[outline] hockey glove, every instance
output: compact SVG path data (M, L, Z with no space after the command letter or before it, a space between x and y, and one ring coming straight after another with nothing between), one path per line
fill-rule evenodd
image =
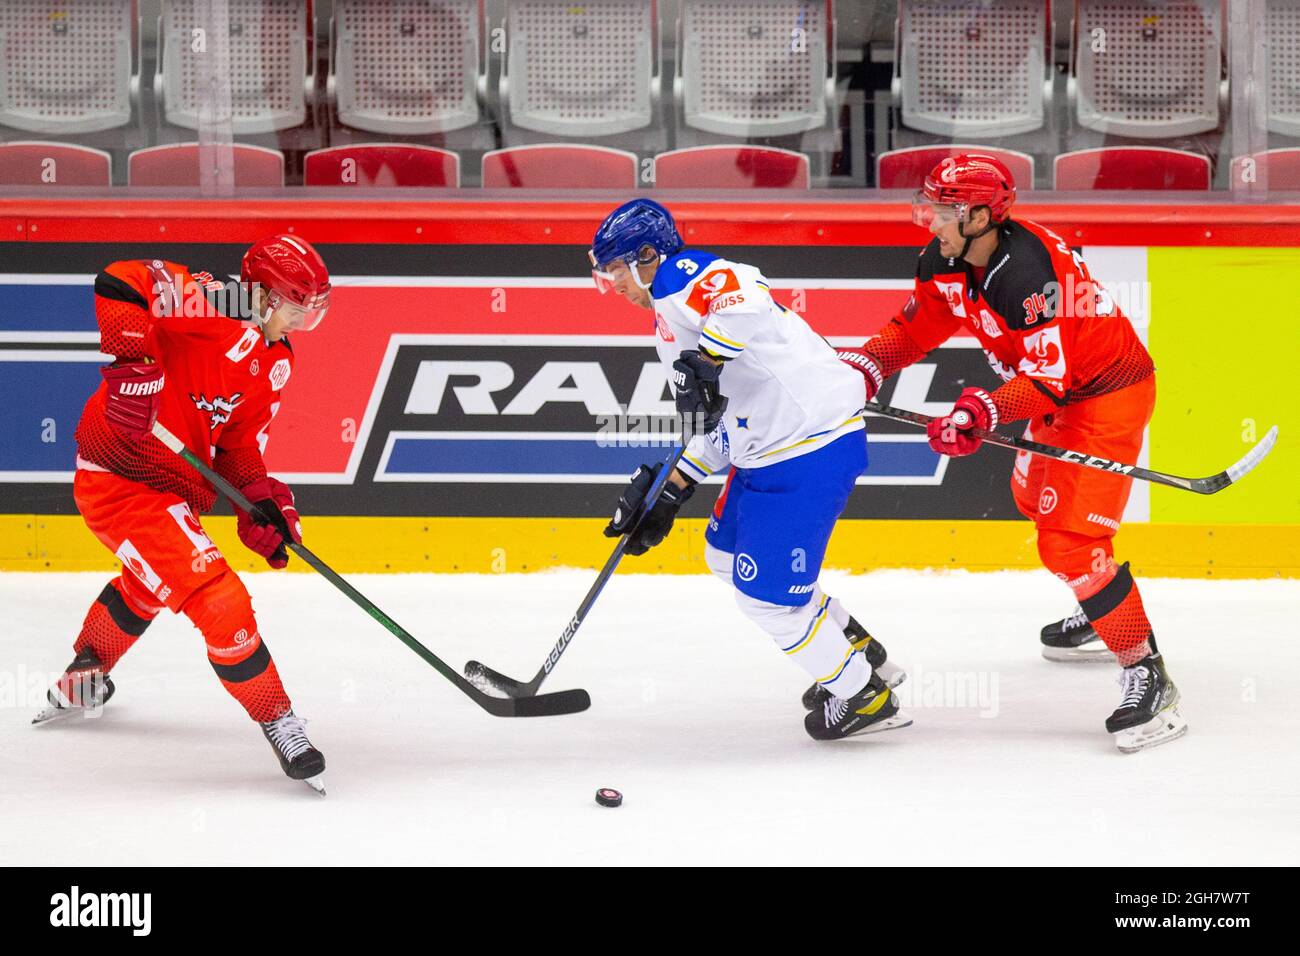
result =
M836 352L837 358L852 367L863 376L866 389L865 401L870 401L874 399L883 383L883 373L875 356L861 348L846 348Z
M100 370L107 386L105 417L110 426L119 434L132 443L140 442L151 430L157 418L165 379L162 367L154 362L138 361L109 365Z
M696 435L707 435L717 427L728 404L728 399L719 392L719 380L722 366L706 358L698 351L683 351L678 360L673 363L673 382L677 410L682 420L684 444Z
M298 544L302 541L300 520L291 490L282 482L272 477L264 477L240 489L254 506L254 514L250 515L237 508L237 530L240 540L251 550L264 557L273 569L282 569L288 564L287 540Z
M605 537L617 537L630 532L624 554L641 555L662 542L672 527L678 510L693 495L694 483L689 483L683 488L679 488L670 481L665 482L658 498L647 512L644 508L645 498L663 467L663 462L653 466L643 465L638 468L620 499L614 515L604 531Z
M932 420L927 427L930 447L936 452L954 457L968 455L976 451L982 443L982 439L971 433L976 429L987 431L995 427L998 421L997 408L988 392L978 388L965 388L949 414Z

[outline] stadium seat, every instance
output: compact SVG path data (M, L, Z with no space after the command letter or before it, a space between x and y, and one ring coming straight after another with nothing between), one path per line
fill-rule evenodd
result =
M1059 155L1054 162L1054 188L1060 190L1209 190L1211 177L1211 164L1206 156L1170 149L1151 147L1109 147L1083 150Z
M829 103L833 101L833 58L827 55L834 29L830 3L822 0L682 0L678 65L674 96L682 102L686 127L737 138L795 134L823 127L827 123Z
M492 151L482 157L482 187L487 188L597 188L623 190L636 188L638 184L638 160L634 153L597 146L540 144Z
M0 5L0 125L48 135L87 133L123 126L131 122L134 38L136 34L136 12L133 0L80 0L74 3L52 3L47 0L4 0Z
M1269 190L1281 190L1300 191L1300 148L1280 148L1247 156L1237 156L1232 161L1231 187L1235 187L1239 184L1266 183Z
M406 187L428 187L455 188L459 186L459 158L456 153L432 147L407 144L354 144L311 151L304 158L304 186Z
M1290 136L1300 136L1300 0L1267 0L1265 32L1268 68L1267 93L1267 123L1269 131Z
M229 51L230 108L233 132L238 135L272 132L300 126L307 120L306 94L311 82L308 53L311 30L308 0L226 0L230 20ZM164 0L159 25L160 58L154 84L166 122L187 129L198 130L205 58L211 58L215 49L210 39L203 50L196 49L195 31L201 29L200 0Z
M669 151L655 156L655 187L665 189L809 188L809 158L804 154L788 150L765 147L724 146L705 146Z
M569 0L509 0L507 7L508 50L501 81L502 99L509 104L509 123L526 130L574 138L611 135L639 129L651 125L657 80L656 3L600 0L576 4Z
M106 187L111 185L111 158L108 152L65 143L15 141L0 144L0 185L49 186L95 186Z
M145 148L131 153L128 158L128 184L132 186L165 187L195 187L200 185L200 147L198 143L179 143ZM239 187L276 187L284 185L284 155L277 150L245 144L233 144L234 170L235 185Z
M881 154L877 159L877 187L883 189L916 189L921 187L927 174L943 159L965 153L980 153L993 156L1006 165L1019 189L1032 189L1034 182L1034 158L1024 153L975 145L954 145L947 146L925 146L895 150Z
M1074 88L1079 126L1104 133L1141 138L1166 138L1210 131L1219 126L1219 92L1223 69L1221 0L1182 0L1176 3L1136 0L1077 0L1075 18Z
M478 84L480 76L482 21L477 0L336 0L334 16L335 43L332 79L339 123L356 129L392 135L418 135L451 131L475 124L479 119Z
M971 0L901 0L898 7L898 44L894 90L904 127L947 137L1007 136L1036 130L1044 126L1044 108L1050 76L1051 13L1049 0L1006 0L993 4Z

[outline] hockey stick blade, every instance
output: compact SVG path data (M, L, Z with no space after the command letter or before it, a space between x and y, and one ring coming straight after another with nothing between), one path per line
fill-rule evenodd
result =
M1205 494L1213 494L1237 482L1256 467L1268 456L1275 446L1278 435L1278 428L1275 424L1266 434L1250 451L1237 462L1220 474L1205 478L1194 480L1192 490Z
M575 689L519 698L497 697L486 694L474 698L476 703L493 716L508 717L523 717L556 716L581 712L590 708L591 700L586 690Z

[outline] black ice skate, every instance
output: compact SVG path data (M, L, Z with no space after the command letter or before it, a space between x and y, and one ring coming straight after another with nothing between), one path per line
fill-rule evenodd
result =
M278 719L259 724L266 738L274 748L284 771L291 779L302 780L323 796L326 792L322 775L325 769L325 757L312 746L305 733L306 721L290 711Z
M1187 732L1187 725L1177 708L1180 698L1177 687L1168 677L1161 654L1153 653L1135 664L1122 670L1119 681L1123 688L1123 702L1106 721L1106 730L1115 736L1116 746L1122 753L1133 753L1175 739Z
M831 696L821 707L806 715L805 727L810 736L818 740L832 740L859 734L872 733L900 728L912 724L912 719L901 712L896 696L879 675L873 673L866 687L858 694L848 699Z
M863 628L854 618L850 617L850 621L844 632L846 637L855 649L863 652L869 665L884 681L887 687L892 688L902 683L906 678L906 672L899 666L888 661L886 649ZM801 701L806 711L819 710L833 695L820 684L815 683L804 692Z
M1058 662L1115 662L1116 658L1093 628L1082 608L1078 607L1071 615L1064 619L1044 627L1041 632L1042 655L1045 659Z
M95 715L112 696L115 690L114 684L109 676L103 673L101 660L91 647L85 647L74 659L65 672L47 692L48 705L36 714L31 723L40 724L58 718L76 714Z

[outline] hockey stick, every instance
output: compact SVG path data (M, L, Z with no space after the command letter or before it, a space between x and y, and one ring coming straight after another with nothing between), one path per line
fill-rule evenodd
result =
M468 681L422 644L302 544L286 539L285 545L413 651L491 715L502 717L526 717L559 715L584 711L591 705L588 693L580 688L517 700L488 695ZM253 504L230 483L194 454L173 434L159 423L155 423L151 431L168 448L186 461L218 489L237 507L249 515L257 514Z
M519 701L533 699L541 685L565 651L621 560L635 526L620 538L599 574L534 678L527 683L522 683L506 676L477 661L469 661L465 666L465 676L479 687L491 687ZM656 502L667 480L685 452L685 442L677 447L666 462L645 496L644 516Z
M1178 488L1205 495L1214 494L1235 483L1256 467L1273 450L1278 434L1277 426L1273 426L1244 457L1222 472L1207 477L1190 479L1115 461L1077 451L1059 448L1017 437L1012 437L993 431L974 430L973 434L988 443L1084 466L1119 475ZM873 402L866 402L864 410L881 416L925 426L934 421L934 417Z

